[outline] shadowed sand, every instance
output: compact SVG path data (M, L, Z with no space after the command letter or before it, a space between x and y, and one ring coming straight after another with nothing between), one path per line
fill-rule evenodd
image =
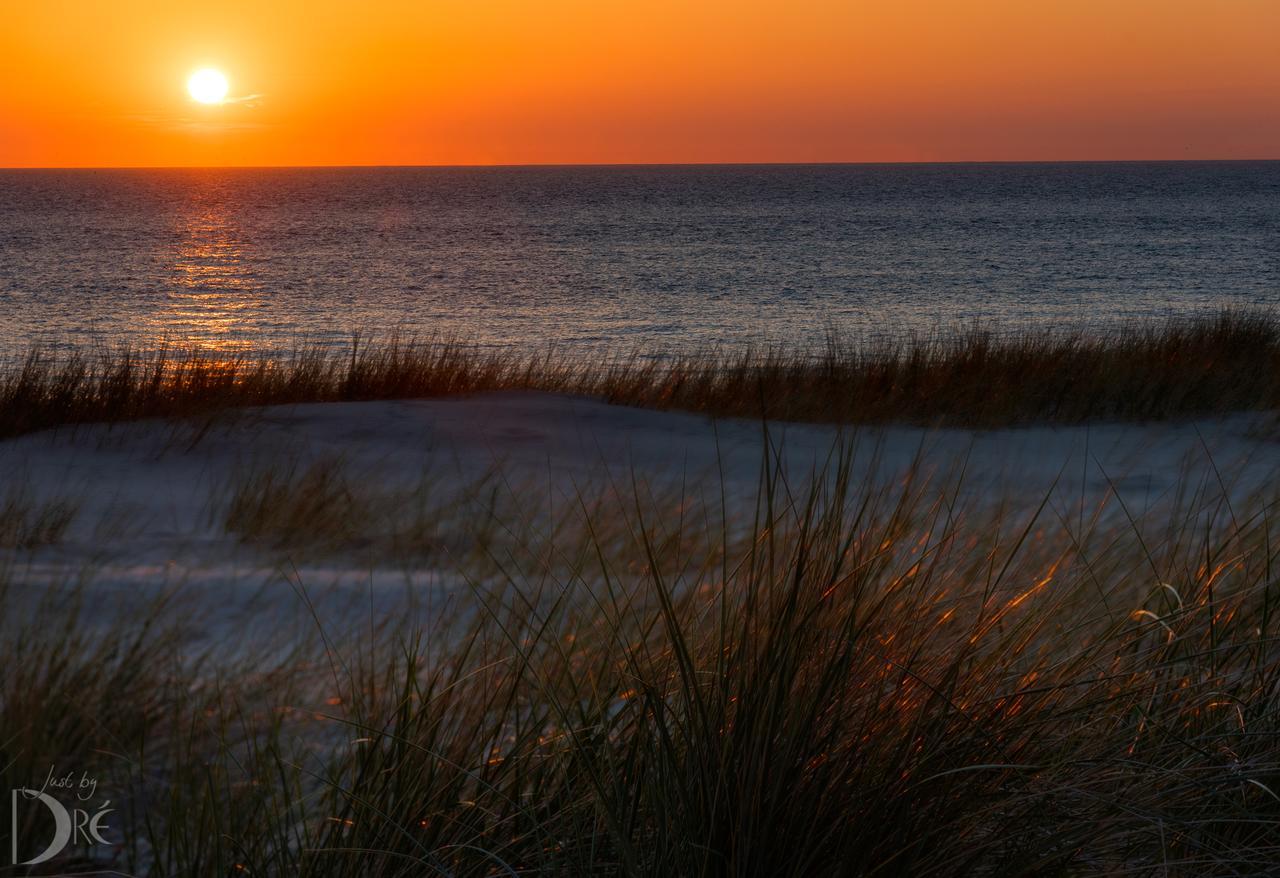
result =
M216 620L258 618L263 598L282 612L302 607L286 580L294 579L336 600L374 587L381 611L459 586L444 570L485 517L514 519L541 532L582 502L621 502L638 484L674 509L693 500L715 505L725 496L745 528L760 485L762 463L775 467L797 490L846 449L859 480L888 486L907 477L935 479L964 508L1004 505L1024 512L1044 502L1059 516L1148 517L1166 513L1188 487L1244 502L1275 479L1280 453L1261 414L1178 424L1063 426L982 431L901 427L838 428L818 425L772 424L612 406L593 399L535 392L504 392L462 399L312 404L251 409L216 424L151 421L50 431L0 443L0 463L9 474L25 473L21 494L28 505L61 503L76 509L73 520L52 544L21 552L26 581L55 581L88 564L99 591L141 594L182 585L208 619L203 635L220 636Z

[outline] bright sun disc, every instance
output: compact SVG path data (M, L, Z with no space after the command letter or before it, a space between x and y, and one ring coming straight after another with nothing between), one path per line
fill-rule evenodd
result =
M207 68L199 70L192 74L187 83L188 90L192 98L198 102L206 104L219 104L226 98L229 86L226 77L219 71Z

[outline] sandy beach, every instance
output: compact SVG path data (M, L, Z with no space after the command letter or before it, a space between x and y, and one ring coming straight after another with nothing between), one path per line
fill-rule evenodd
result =
M52 544L4 551L8 564L30 588L84 580L106 607L121 607L159 592L175 592L192 605L195 645L213 647L256 626L271 631L286 621L314 624L296 587L305 586L335 632L353 602L382 615L412 612L466 588L451 569L454 554L467 554L483 521L494 519L549 534L557 516L591 501L625 507L638 492L660 500L657 514L674 515L684 506L726 506L735 527L748 527L766 464L801 491L846 453L861 483L892 486L911 475L971 514L1001 505L1026 516L1045 502L1044 520L1100 515L1103 524L1174 516L1179 503L1221 501L1247 508L1276 483L1280 452L1269 415L1249 414L1181 423L1111 424L983 430L823 426L757 422L614 406L589 398L530 392L509 392L448 399L278 406L227 413L210 421L153 421L52 430L0 443L0 467L11 474L10 493L32 507L62 501L75 510L64 532ZM326 545L238 533L226 521L233 491L275 472L301 477L318 466L342 484L317 512L343 523L342 536ZM408 557L374 537L410 525L430 533Z

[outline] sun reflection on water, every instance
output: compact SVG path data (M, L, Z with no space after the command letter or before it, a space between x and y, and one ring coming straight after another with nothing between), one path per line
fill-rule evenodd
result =
M247 328L254 325L262 308L262 285L253 272L250 245L238 226L232 213L215 193L201 192L196 195L190 209L179 217L179 240L170 265L171 280L166 291L164 306L151 320L153 337L184 348L229 352L245 350L253 344Z

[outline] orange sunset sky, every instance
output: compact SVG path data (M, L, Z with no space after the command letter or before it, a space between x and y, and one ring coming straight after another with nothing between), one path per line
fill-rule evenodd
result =
M1280 2L1273 0L722 0L629 2L466 0L372 0L363 3L134 0L0 0L0 166L282 165L1280 158ZM184 85L191 72L208 65L226 73L232 101L213 107L193 103Z

